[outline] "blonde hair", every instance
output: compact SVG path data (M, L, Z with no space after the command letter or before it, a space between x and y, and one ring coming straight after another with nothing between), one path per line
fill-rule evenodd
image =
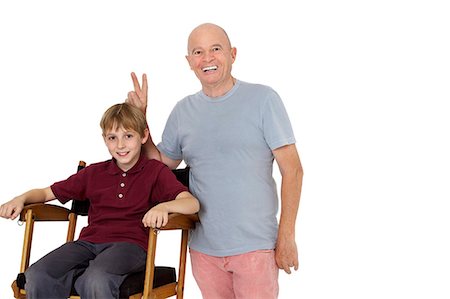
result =
M138 108L130 104L126 103L121 103L119 104L115 104L105 111L100 122L100 126L102 130L103 136L108 131L121 127L122 127L126 130L132 130L138 133L141 137L145 137L145 129L147 129L147 123L146 118L143 112Z

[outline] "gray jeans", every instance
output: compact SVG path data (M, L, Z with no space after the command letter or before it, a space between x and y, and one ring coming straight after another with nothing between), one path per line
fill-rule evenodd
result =
M94 298L99 299L108 298L119 298L119 287L128 274L144 270L146 261L146 253L144 249L135 244L123 242L96 244L84 241L76 241L65 244L46 255L29 267L25 273L26 281L25 288L28 299L43 298L47 299L54 298L67 298L71 293L73 277L77 277L74 287L81 298Z

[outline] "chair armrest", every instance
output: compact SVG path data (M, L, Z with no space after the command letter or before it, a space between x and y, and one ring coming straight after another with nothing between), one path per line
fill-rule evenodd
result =
M20 221L26 221L25 216L28 210L32 210L33 217L35 221L68 221L69 219L70 210L64 207L50 204L38 203L34 204L30 204L25 206L20 215Z
M196 222L199 222L199 218L197 214L192 214L188 215L177 213L171 213L168 218L168 222L164 227L158 228L161 230L165 230L186 229L191 229L195 228Z

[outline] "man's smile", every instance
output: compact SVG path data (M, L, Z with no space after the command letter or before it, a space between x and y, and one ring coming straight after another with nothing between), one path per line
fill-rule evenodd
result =
M217 70L218 67L214 65L215 66L209 66L202 68L203 73L204 72L213 71Z

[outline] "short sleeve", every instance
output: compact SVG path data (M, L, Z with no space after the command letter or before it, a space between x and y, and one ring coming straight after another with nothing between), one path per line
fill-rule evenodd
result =
M166 166L161 168L161 169L158 175L152 192L151 199L154 202L163 202L175 199L180 192L188 191L188 188L178 181L174 173Z
M50 186L54 194L59 201L64 204L65 203L72 199L80 200L84 200L86 196L85 197L86 175L86 169L83 169L78 172L74 174L67 179L62 181L57 182Z
M278 94L275 91L271 90L263 107L262 112L262 122L264 134L264 137L271 150L277 149L282 146L295 143L295 138L289 118L288 114L282 101Z
M179 121L177 113L178 109L178 103L172 111L166 123L165 129L164 129L162 137L162 141L157 145L158 149L168 157L174 160L178 160L182 159L182 154L181 147L179 139Z

